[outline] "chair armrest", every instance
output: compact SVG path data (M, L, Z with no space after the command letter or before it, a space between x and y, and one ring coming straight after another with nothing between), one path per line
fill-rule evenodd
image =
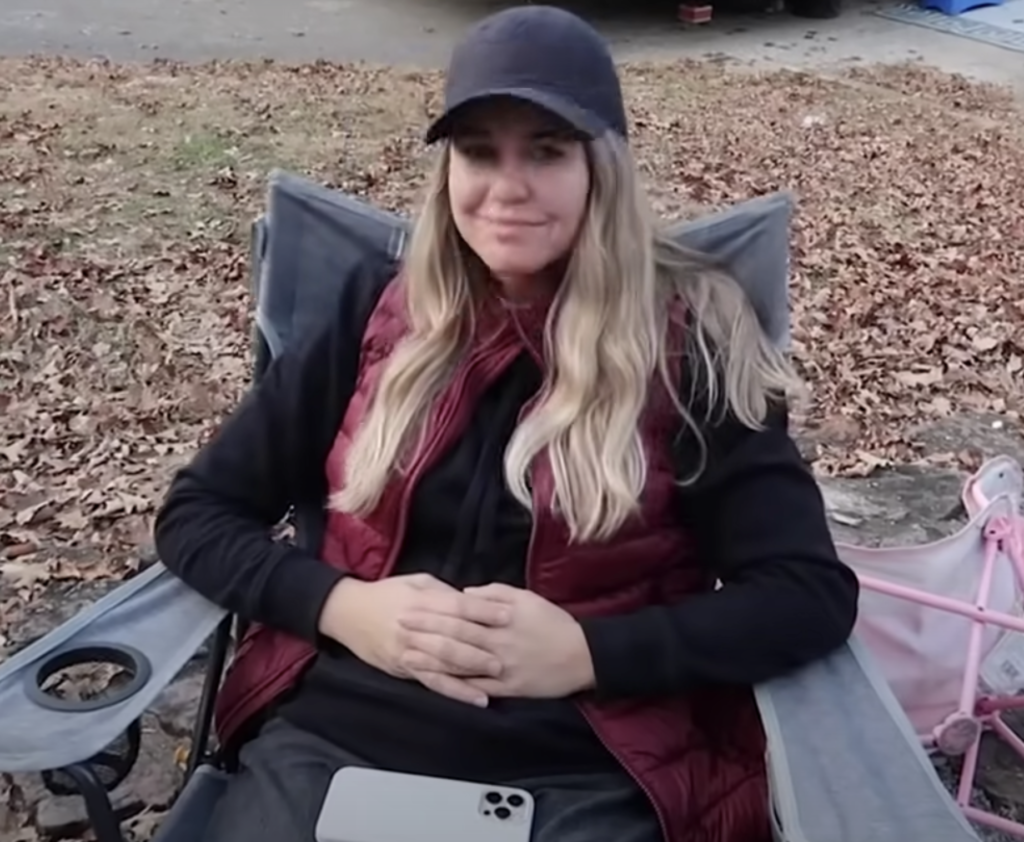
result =
M939 779L918 738L886 682L863 647L854 639L831 655L792 674L767 682L755 690L768 740L769 783L778 842L905 842L922 839L931 842L977 842L979 838Z
M157 563L0 665L0 772L44 771L87 760L109 745L137 719L188 662L226 614L173 575ZM104 706L65 710L43 705L33 694L39 669L56 656L87 647L104 647L127 651L142 662L135 691Z

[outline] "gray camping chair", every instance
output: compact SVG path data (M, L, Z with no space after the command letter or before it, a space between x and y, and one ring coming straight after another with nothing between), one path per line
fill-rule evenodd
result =
M107 794L123 777L139 742L139 717L211 636L207 677L196 724L185 786L154 842L196 842L230 775L210 740L212 704L231 643L231 618L156 564L0 666L0 772L43 771L50 787L82 793L99 842L122 842L121 833ZM755 689L767 736L772 813L777 842L974 842L978 839L941 784L889 688L856 640L827 658ZM286 174L272 176L268 213L253 226L253 274L257 301L256 374L328 310L338 284L359 263L396 261L404 244L404 221L353 199ZM788 342L787 264L790 199L780 194L741 204L725 212L677 226L675 236L721 260L746 287L771 338L784 347ZM110 697L83 704L57 701L37 690L41 681L57 669L82 660L109 660L127 667L135 678Z

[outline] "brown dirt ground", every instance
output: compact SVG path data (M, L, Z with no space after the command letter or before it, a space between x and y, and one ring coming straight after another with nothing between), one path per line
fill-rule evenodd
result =
M250 312L246 257L248 226L261 207L268 173L274 166L300 172L391 209L408 210L415 200L428 159L419 134L440 100L437 74L362 66L244 63L122 65L56 59L0 60L0 647L17 644L23 605L56 584L117 578L133 570L167 480L236 401L248 383ZM816 434L818 471L855 474L917 458L916 425L963 410L998 413L1019 429L1024 357L1024 125L1011 93L913 66L865 68L836 79L788 71L754 73L710 61L625 66L636 152L659 212L669 218L781 188L794 191L800 204L793 235L794 352L815 393L802 426ZM970 455L944 454L953 463Z
M407 210L415 200L429 155L420 142L422 127L438 106L438 75L364 66L217 63L199 66L0 59L0 265L5 300L0 308L0 541L6 590L26 594L52 578L101 578L125 564L148 534L152 512L172 468L189 455L247 384L249 339L246 238L273 166L298 171L392 209ZM781 188L793 190L800 202L794 233L795 354L816 393L806 426L826 430L817 466L824 472L858 471L914 456L912 429L917 422L961 409L1002 412L1017 423L1024 339L1024 154L1020 115L1009 92L913 66L864 68L838 79L793 72L751 73L720 63L682 62L625 67L636 151L660 213L666 218Z

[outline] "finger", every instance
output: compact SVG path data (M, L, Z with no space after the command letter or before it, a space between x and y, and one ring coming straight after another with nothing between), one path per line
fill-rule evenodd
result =
M494 698L509 697L515 695L511 686L507 683L498 678L482 677L467 677L462 679L466 685L475 690L484 694L489 698Z
M434 656L418 650L409 649L403 652L399 659L399 665L405 672L411 675L420 672L437 672L444 673L448 672L448 666Z
M430 592L423 592L421 596L417 597L412 607L417 611L453 617L474 623L495 627L507 625L511 620L511 612L507 606L488 599L467 595L454 591L450 593Z
M481 670L468 669L445 661L433 654L420 648L411 647L402 652L398 659L399 666L411 672L415 670L428 670L432 672L444 672L462 677L468 677L479 678L485 676L492 676L497 677L502 674L502 664L497 658L489 659L489 663Z
M512 612L505 604L472 595L460 594L460 617L470 622L491 627L500 627L508 625L512 619Z
M489 699L487 695L478 689L471 686L464 680L441 672L427 671L415 671L411 673L415 679L429 689L440 694L459 701L481 707L487 707Z
M469 645L486 652L492 649L493 631L485 626L455 617L419 611L413 611L399 617L398 622L401 627L412 632L421 632L449 638Z
M463 593L467 595L476 596L491 601L495 601L509 603L513 603L522 596L524 590L500 583L493 583L484 586L472 587L464 589Z
M446 672L451 672L460 675L474 675L478 676L497 675L501 673L501 664L496 657L478 648L454 639L440 635L419 632L405 631L402 635L402 642L407 649L417 650L435 658L444 664Z
M452 667L435 656L416 649L409 649L400 656L399 664L407 673L420 672L438 672L453 675L460 678L477 678L484 677L479 673L458 671L454 672ZM496 672L490 675L500 674Z

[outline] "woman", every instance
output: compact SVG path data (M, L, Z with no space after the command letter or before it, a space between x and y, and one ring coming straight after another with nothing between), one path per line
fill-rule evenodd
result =
M535 842L767 842L764 742L749 686L826 654L847 639L856 614L857 580L836 558L818 490L787 432L785 400L798 381L783 357L771 348L735 282L656 235L627 144L627 125L617 71L600 36L569 12L531 5L499 13L478 25L455 51L448 73L445 112L427 134L442 147L404 264L396 279L365 277L347 285L338 311L306 345L282 357L188 468L177 477L157 523L157 546L166 565L207 597L255 622L220 693L217 726L240 766L208 832L210 842L308 842L331 775L348 764L525 787L536 795ZM321 534L301 548L271 541L270 528L291 508L323 512Z

